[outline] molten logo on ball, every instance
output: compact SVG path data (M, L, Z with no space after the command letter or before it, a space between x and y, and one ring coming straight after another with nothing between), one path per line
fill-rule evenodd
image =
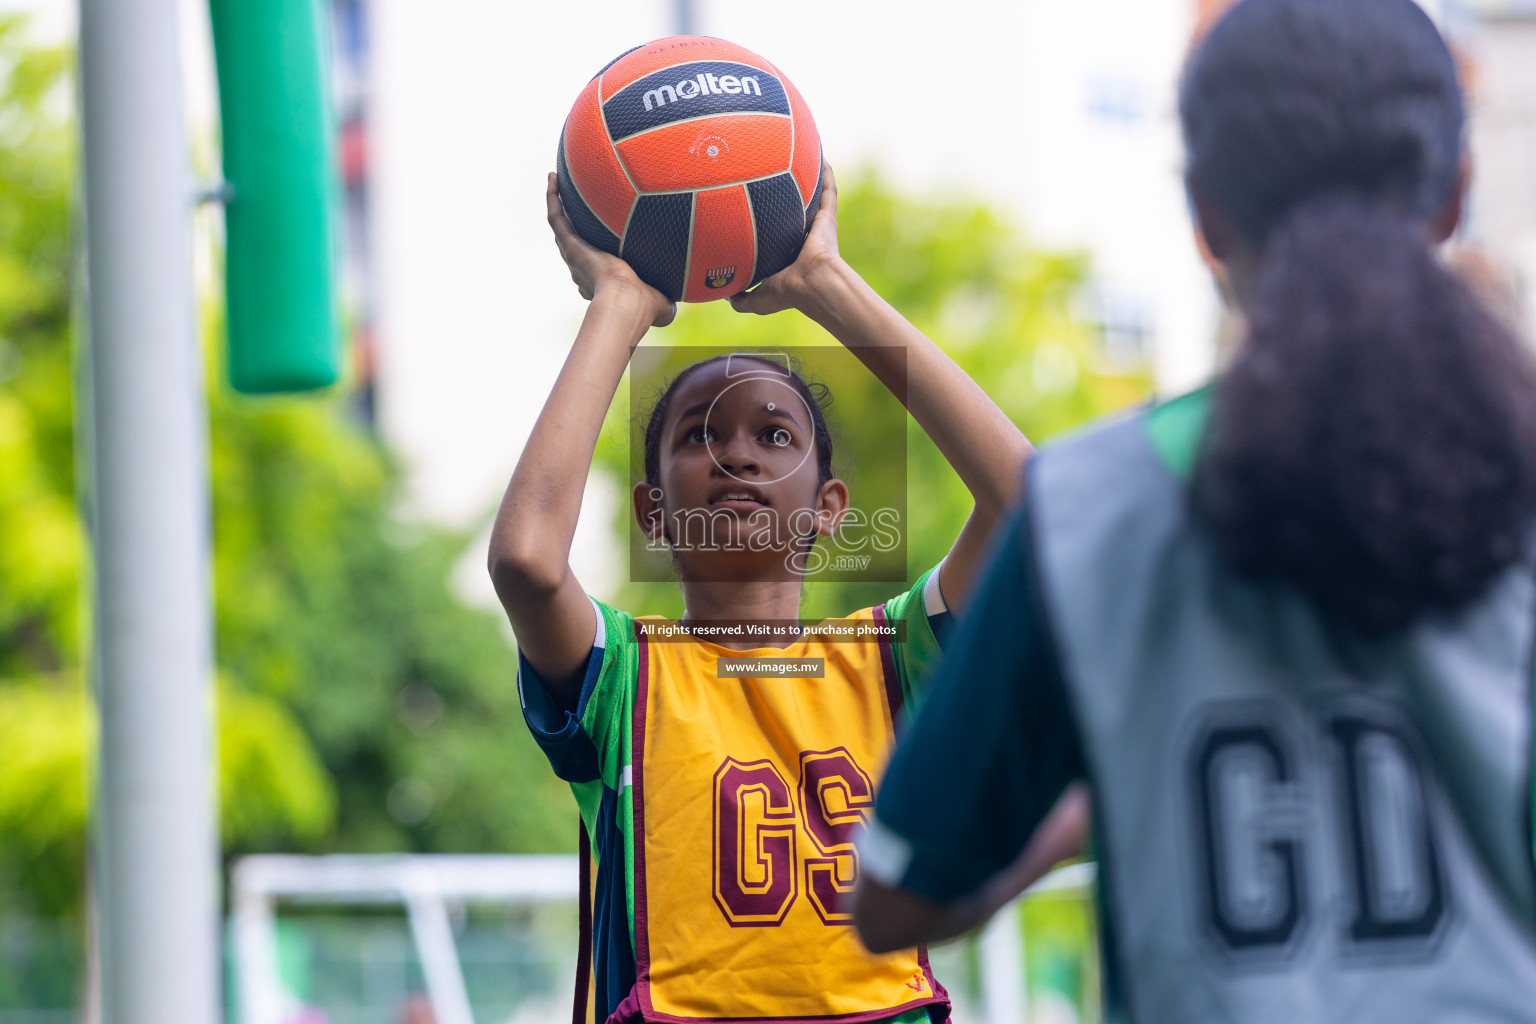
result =
M705 95L763 95L757 77L749 76L715 75L701 72L694 78L683 79L674 86L664 84L643 94L643 104L646 111L661 107L668 102L675 103Z
M711 289L719 289L728 286L734 279L736 271L736 265L726 267L709 269L706 273L705 282L707 287Z

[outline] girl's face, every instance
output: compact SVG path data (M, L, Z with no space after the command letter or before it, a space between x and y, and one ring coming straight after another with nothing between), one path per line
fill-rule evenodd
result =
M635 488L635 507L642 529L669 542L684 579L755 579L791 576L815 534L830 534L847 505L847 489L841 480L820 481L813 418L805 400L782 369L759 359L735 357L708 362L689 372L673 391L661 434L659 456L660 482L644 482Z

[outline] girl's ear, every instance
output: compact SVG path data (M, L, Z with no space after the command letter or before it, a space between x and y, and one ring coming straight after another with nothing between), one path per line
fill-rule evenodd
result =
M664 492L659 486L646 481L641 481L632 488L632 498L637 524L648 541L654 542L664 535L665 529Z
M1186 177L1186 191L1190 213L1202 253L1219 263L1227 263L1236 255L1241 243L1234 225L1223 210L1210 201L1190 179Z
M817 504L816 531L819 535L829 537L835 534L839 524L849 506L849 493L846 483L838 478L832 478L823 483L819 488Z
M1431 220L1430 225L1432 242L1437 244L1446 242L1455 234L1461 223L1464 213L1467 195L1470 188L1472 176L1472 158L1469 151L1463 150L1458 167L1457 181L1441 208Z

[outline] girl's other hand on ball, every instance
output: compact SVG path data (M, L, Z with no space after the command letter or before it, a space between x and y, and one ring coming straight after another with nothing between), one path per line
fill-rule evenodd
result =
M638 301L646 306L652 326L666 326L675 318L676 304L638 278L629 264L590 245L577 234L566 216L559 197L557 174L550 173L547 180L546 199L547 217L559 251L581 296L590 301L601 295L620 301Z
M837 239L836 206L837 191L831 164L823 163L822 190L819 208L798 257L791 265L764 280L754 289L731 296L730 303L736 311L765 315L796 307L814 317L811 309L821 298L823 280L835 272L840 260Z

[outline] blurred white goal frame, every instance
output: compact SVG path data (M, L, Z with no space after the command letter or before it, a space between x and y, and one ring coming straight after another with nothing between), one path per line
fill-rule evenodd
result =
M578 900L578 857L570 855L341 855L321 856L259 855L242 858L232 870L232 918L237 991L241 1024L284 1024L283 991L279 977L275 926L278 902L351 905L403 905L437 1024L475 1024L448 912L449 902L537 904ZM1029 1004L1024 967L1025 939L1016 914L1001 912L984 928L979 945L983 1005L987 1024L1020 1024L1028 1020ZM1097 865L1089 863L1062 867L1043 878L1025 894L1084 889L1094 884Z

